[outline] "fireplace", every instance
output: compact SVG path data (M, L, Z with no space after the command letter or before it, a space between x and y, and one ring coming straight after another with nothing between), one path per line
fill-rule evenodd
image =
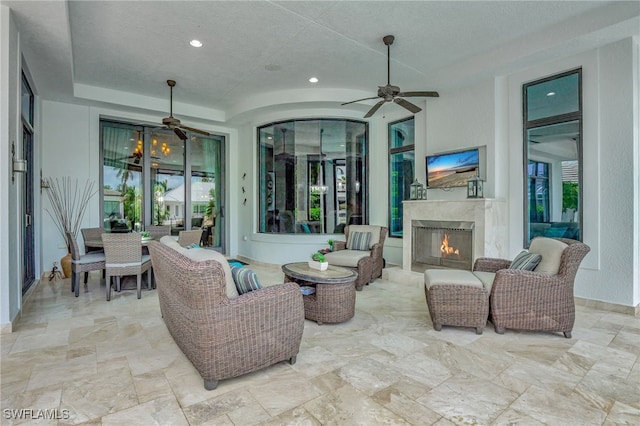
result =
M427 267L439 267L471 270L473 261L474 233L474 222L418 220L411 220L412 254L412 270L423 270Z

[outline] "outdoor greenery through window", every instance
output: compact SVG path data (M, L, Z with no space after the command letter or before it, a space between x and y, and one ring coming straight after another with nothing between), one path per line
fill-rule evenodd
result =
M367 172L366 155L368 147L367 123L351 120L327 119L309 119L273 123L256 129L259 145L259 217L258 228L261 233L315 234L342 233L346 224L367 224Z
M582 121L581 70L575 70L523 85L524 106L525 174L525 248L535 236L560 237L582 240Z
M415 142L414 117L395 122L389 124L389 237L403 237L403 206L402 201L409 199L410 186L413 181L415 173L415 155L414 150Z

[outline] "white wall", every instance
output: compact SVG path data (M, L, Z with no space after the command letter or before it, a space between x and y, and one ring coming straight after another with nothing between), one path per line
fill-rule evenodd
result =
M12 182L11 145L15 142L18 158L22 158L21 146L22 142L18 132L19 126L19 99L21 56L19 34L8 8L0 5L0 168L0 247L0 332L11 332L11 322L15 320L19 312L22 301L22 243L19 230L21 206L18 202L23 175L16 173L16 181Z
M591 248L580 269L575 284L575 294L579 297L629 306L638 305L638 283L640 272L634 265L633 258L638 246L638 232L633 229L633 203L639 196L639 189L633 184L634 152L638 145L638 138L634 131L638 126L638 108L634 101L638 75L633 59L638 45L631 39L627 39L562 60L543 64L509 76L508 81L508 103L513 106L520 105L521 84L582 66L583 76L583 208L583 239ZM513 256L522 248L523 230L522 201L523 197L522 148L522 106L509 108L509 163L503 166L509 169L510 229L510 251Z

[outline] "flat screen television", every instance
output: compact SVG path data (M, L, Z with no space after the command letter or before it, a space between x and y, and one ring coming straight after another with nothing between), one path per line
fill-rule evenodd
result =
M467 180L479 173L479 148L463 150L436 154L427 156L426 160L427 188L444 188L463 187L467 185Z

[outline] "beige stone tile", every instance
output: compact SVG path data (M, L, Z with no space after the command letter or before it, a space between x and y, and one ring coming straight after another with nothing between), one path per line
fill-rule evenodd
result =
M558 424L575 425L600 424L606 419L606 412L581 404L577 404L572 400L561 395L551 393L537 386L532 386L511 405L511 409L534 419L545 424Z
M372 398L381 405L393 412L404 419L409 423L418 425L425 424L432 424L439 420L442 416L439 414L419 403L409 396L405 395L396 388L392 386L375 393Z
M345 385L332 393L321 396L305 404L304 407L309 413L323 425L376 425L383 424L404 425L409 423L401 417L382 406L371 398L368 397L349 385Z
M407 377L432 388L438 385L451 377L452 373L446 366L439 361L429 357L422 353L413 353L405 357L400 358L391 365L395 370Z
M477 424L488 424L495 419L518 397L517 393L488 381L480 379L465 373L450 378L415 401L456 423Z
M254 383L248 386L248 390L255 399L266 411L271 416L276 416L280 414L315 398L322 394L320 390L316 388L306 376L292 370L279 373L277 380ZM229 416L233 421L234 419L230 413Z
M53 363L34 365L27 387L27 391L69 381L78 380L96 374L97 370L96 365L95 356L91 355L80 357Z
M319 426L322 424L306 410L302 407L297 407L278 416L260 423L261 426L277 426L288 425L311 426Z
M582 376L577 376L553 367L534 361L517 361L501 373L501 375L506 375L545 389L549 392L554 392L564 395L568 395L580 380Z
M8 354L11 350L12 346L19 335L18 331L12 333L0 334L0 355L4 356Z
M569 350L569 352L580 355L586 358L596 361L603 361L609 364L618 366L624 368L631 369L634 365L638 356L637 354L630 353L626 351L606 346L602 346L583 341L577 341Z
M63 345L67 345L69 342L69 330L64 330L48 333L47 334L44 329L42 334L26 334L20 333L20 334L14 343L9 354L13 354L40 349L56 347Z
M154 371L135 376L134 375L133 380L138 400L141 403L160 398L174 395L170 385L166 377L162 371Z
M219 395L211 395L214 391L210 393L210 398L186 407L183 406L183 411L190 425L211 424L212 420L235 411L239 415L238 410L244 407L259 405L250 392L235 390Z
M370 396L390 386L397 381L399 376L398 372L374 360L366 359L350 363L339 369L338 375L346 382L363 393Z
M611 409L604 423L605 426L620 425L620 424L631 425L636 425L640 424L640 408L635 408L620 402L616 402Z
M635 408L640 408L640 382L621 378L597 371L591 370L584 377L576 387L576 392L581 392L587 394L595 393L603 397L607 397L631 406Z
M319 346L314 346L300 351L297 357L296 363L291 366L291 368L308 377L312 377L319 376L341 367L347 363L347 361L324 348Z
M189 424L178 403L174 398L164 397L140 404L119 412L102 417L102 426L137 425L156 425L179 426L188 426Z
M497 425L507 425L530 426L541 426L545 424L530 417L526 414L517 411L509 408L503 412L493 423Z
M64 383L60 408L68 410L71 415L66 424L77 424L92 420L136 406L138 401L132 378L127 368L95 374L82 379L70 380Z
M25 392L9 394L3 394L0 406L2 409L2 425L23 424L57 424L57 420L49 417L61 417L65 414L54 410L59 410L62 390L60 386L52 386L29 392Z
M333 371L313 378L310 381L320 392L324 394L332 392L341 387L347 383L337 374L337 371Z

